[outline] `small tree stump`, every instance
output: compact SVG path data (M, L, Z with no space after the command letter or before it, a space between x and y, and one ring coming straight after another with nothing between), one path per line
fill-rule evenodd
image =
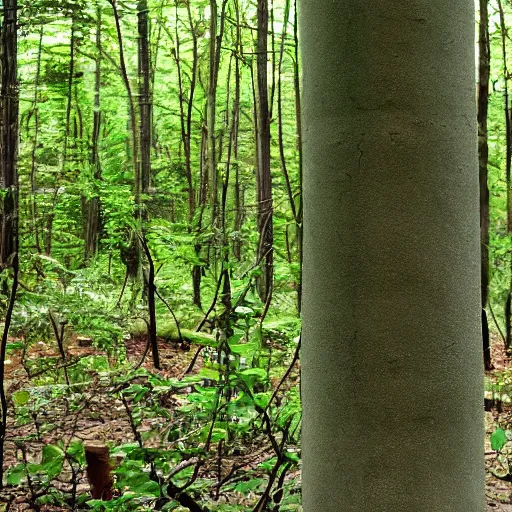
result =
M111 467L109 457L109 448L105 444L99 443L89 443L85 445L85 456L87 464L87 476L91 489L91 495L93 499L98 499L108 501L113 498L113 480L111 472Z
M91 338L85 337L77 337L77 343L79 347L90 347L92 346L92 342Z

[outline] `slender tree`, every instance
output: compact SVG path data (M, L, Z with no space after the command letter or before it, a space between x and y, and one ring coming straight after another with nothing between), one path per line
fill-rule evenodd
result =
M15 199L17 191L17 174L16 159L18 143L18 111L19 99L17 75L17 2L13 0L8 0L3 2L2 17L0 56L1 74L0 105L0 175L1 195L0 268L10 266L9 261L14 251L13 225L15 221L16 207Z
M87 214L86 227L85 252L85 261L95 254L98 248L100 221L100 208L98 184L101 177L101 167L99 149L102 117L101 106L101 79L102 57L103 47L101 33L102 24L101 7L98 6L96 10L96 45L97 53L95 63L95 77L94 100L93 123L90 159L93 177L93 195L88 201L86 210Z
M41 252L38 219L38 211L36 199L37 177L37 151L39 143L39 129L40 123L39 100L39 91L41 72L41 66L44 26L42 24L39 30L39 39L37 55L36 73L34 83L34 96L32 109L29 117L34 117L34 123L32 141L30 178L32 229L37 252Z
M303 253L303 162L302 139L302 116L301 97L300 74L298 28L297 0L294 0L294 79L295 101L296 123L297 147L299 171L298 187L297 230L297 237L298 259L299 267L297 287L298 309L299 315L301 311L302 297L302 275Z
M196 28L192 16L190 2L187 2L187 13L190 33L192 37L192 59L190 75L190 85L186 95L185 90L184 75L182 70L181 53L181 42L178 27L179 27L178 4L176 4L175 11L176 24L174 37L167 31L174 43L172 54L176 65L176 69L178 77L179 99L181 136L185 158L185 171L187 182L188 206L188 220L190 229L194 215L196 203L192 169L191 150L192 122L194 99L197 77L198 54Z
M209 193L210 201L212 209L212 224L215 225L217 218L219 201L218 192L218 179L216 149L216 113L218 72L218 68L220 61L220 54L217 53L217 37L218 13L217 0L210 0L210 17L209 64L209 78L207 96L207 105L208 157L208 165L207 169L208 173Z
M512 159L512 122L508 84L509 78L507 59L507 30L502 0L497 1L499 13L502 49L504 88L504 107L505 129L506 148L505 163L506 169L505 173L506 189L507 219L507 236L512 237L512 196L511 192L512 185L511 181ZM505 346L508 351L512 343L512 253L509 256L509 274L510 272L509 287L505 304Z
M3 4L0 31L0 184L1 188L0 233L0 272L12 267L13 277L0 346L0 400L1 412L0 435L0 488L3 487L4 461L4 444L6 435L7 419L7 401L4 384L6 350L8 337L18 284L18 185L19 187L17 165L18 147L19 97L17 73L17 47L18 5L17 0L4 0Z
M152 114L152 105L150 92L151 76L151 71L149 49L149 31L148 4L147 0L139 0L138 5L138 35L139 39L138 50L139 88L140 137L140 187L142 194L147 195L149 191L151 168Z
M232 134L233 154L234 160L233 165L235 173L234 190L234 201L235 205L234 226L235 235L233 241L233 254L237 260L241 260L241 232L243 221L243 189L240 182L239 147L240 114L241 78L241 65L243 50L242 37L240 23L240 9L238 0L234 0L233 4L233 8L235 16L235 47L234 51L235 59L235 98L232 115Z
M268 17L269 19L268 0L258 0L257 65L257 113L258 117L257 136L257 187L258 209L258 230L259 234L258 259L263 267L263 272L258 281L258 289L260 297L264 302L268 301L272 291L274 259L273 248L274 241L273 228L273 213L272 184L270 158L270 120L267 71Z
M207 95L207 120L208 142L208 180L210 204L212 209L212 225L216 226L218 221L219 205L219 179L217 167L217 141L216 126L217 104L217 93L219 72L221 60L221 55L222 43L224 35L225 19L227 0L222 1L220 13L218 11L217 0L210 0L210 22L209 61L209 77Z
M478 88L478 109L477 113L478 129L479 172L480 194L480 226L481 248L481 291L482 313L482 334L484 365L486 370L491 370L493 366L491 360L490 339L486 308L489 297L489 224L490 220L489 207L488 166L488 149L487 126L489 94L490 56L488 11L488 0L480 0L479 5L479 65Z
M303 507L305 512L373 511L400 512L480 512L484 510L483 417L483 374L481 341L479 235L474 47L474 5L464 0L415 0L405 3L386 0L369 4L365 1L302 0L300 28L303 64L305 201L302 381L303 413Z

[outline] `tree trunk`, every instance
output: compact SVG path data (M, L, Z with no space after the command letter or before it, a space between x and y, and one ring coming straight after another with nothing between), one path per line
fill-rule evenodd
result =
M19 269L18 207L19 185L17 163L19 127L19 94L17 74L17 41L18 5L17 0L4 0L1 15L0 44L0 206L0 273L7 268L11 268L13 278L3 324L0 349L0 488L3 488L4 465L4 447L7 431L8 404L5 386L5 372L6 350L11 322L17 293Z
M258 229L259 235L258 258L263 268L262 274L258 278L258 293L263 302L267 301L272 292L273 270L273 213L271 167L270 162L270 124L268 90L267 65L268 0L258 0L258 29L257 52L257 110L258 118L257 141L258 148L257 152L258 164L257 174L258 202Z
M479 230L474 52L474 5L464 0L415 0L403 4L388 0L369 4L364 1L301 0L300 21L303 64L305 202L302 390L303 398L303 506L305 512L447 512L484 511L483 396L479 271Z
M212 225L216 226L219 202L218 191L218 179L216 149L216 133L215 135L216 124L217 78L218 80L217 63L217 46L216 41L218 17L216 0L210 0L210 30L209 53L209 81L207 97L207 120L208 142L208 180L209 194L212 211Z
M488 134L487 127L489 92L490 56L488 14L488 0L480 0L479 49L478 113L477 111L478 127L479 178L480 186L480 226L481 248L481 293L482 315L482 335L484 366L487 371L493 368L491 357L489 331L486 310L489 294L489 224L490 220L489 203L488 172Z
M502 44L504 92L503 96L504 100L505 133L506 145L506 153L505 158L506 174L505 178L506 184L507 226L507 234L510 239L512 232L511 171L512 167L512 139L511 114L508 85L509 77L507 62L507 30L504 11L502 1L497 1L498 6ZM509 287L505 304L505 348L509 351L512 341L512 317L511 313L512 309L512 254L508 254L509 280Z
M102 48L101 29L102 23L101 12L101 8L97 7L96 42L97 53L95 65L95 80L94 101L93 124L91 151L91 166L93 173L93 196L88 200L86 209L87 213L86 235L85 246L85 261L88 261L96 252L98 248L100 223L99 179L101 181L101 166L99 158L99 148L101 121L101 80Z
M35 192L37 188L37 155L40 119L39 112L39 90L41 73L42 48L44 29L44 25L41 25L39 31L39 38L35 79L34 80L34 96L32 112L34 119L34 125L32 141L31 156L30 185L31 183L31 200L32 233L34 237L35 248L38 253L41 252L38 217L38 209Z
M2 268L11 266L9 261L14 252L14 228L16 211L17 173L16 161L18 144L18 111L19 99L17 75L17 0L4 0L2 16L0 53L0 146L0 222L0 273Z
M298 40L298 29L297 0L294 0L294 72L296 123L297 144L299 173L299 180L298 187L299 191L297 215L298 220L297 225L297 237L296 241L298 253L299 272L297 286L297 293L298 313L301 314L302 296L302 277L303 255L303 161L302 138L302 113L300 87L299 41Z
M140 132L140 170L141 190L142 194L147 195L149 191L151 167L151 142L152 106L150 94L150 67L149 44L148 15L148 5L147 0L139 0L138 5L138 24L139 46L138 52L139 92ZM143 206L144 216L146 216L146 212Z
M113 490L113 478L110 470L112 470L109 459L109 447L101 443L97 442L95 443L88 443L84 448L87 467L87 476L91 489L91 497L94 499L108 501L113 498L112 488Z

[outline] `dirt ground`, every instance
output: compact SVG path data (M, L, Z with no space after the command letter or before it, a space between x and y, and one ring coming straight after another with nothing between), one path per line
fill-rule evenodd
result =
M495 471L499 473L503 473L503 469L497 459L497 455L491 448L489 438L498 425L505 429L512 429L512 404L501 404L501 409L499 412L496 407L491 411L485 413L486 417L486 443L485 448L486 474L486 487L487 511L504 512L512 512L512 482L499 479L494 476L490 471ZM492 339L492 355L494 370L487 373L487 377L491 379L495 379L497 374L510 368L510 361L504 349L502 340L497 337Z
M133 441L133 433L122 401L102 391L102 384L98 382L93 384L97 389L89 389L86 395L90 397L71 413L66 415L57 410L50 410L42 417L38 418L40 433L37 435L34 421L21 426L14 424L14 417L9 417L9 422L4 466L8 467L21 461L23 455L15 443L16 439L34 436L31 441L26 442L28 457L32 453L40 453L43 444L64 440L65 444L77 439L88 441L107 441L119 444ZM487 512L512 512L512 483L495 477L491 472L503 470L497 460L497 454L490 447L489 437L498 425L512 430L512 405L502 404L501 412L495 409L486 413L486 444L485 448ZM170 345L162 340L160 346L163 363L162 374L168 377L175 377L184 373L193 356L193 351L187 352ZM28 502L28 489L7 488L0 492L0 512L29 512L33 511ZM21 363L20 354L16 352L10 355L6 370L6 375L10 394L28 383L27 375ZM510 366L510 362L503 349L503 343L498 339L493 339L493 361L495 369L487 375L490 379ZM145 351L146 343L144 338L137 338L128 341L126 346L130 361L135 365ZM44 344L37 344L28 357L41 357L56 354L55 350ZM84 356L99 352L94 349L75 346L70 348L70 356ZM78 493L88 492L89 487L84 474L79 476ZM68 510L54 506L49 507L41 506L39 512L56 512ZM151 360L149 355L144 365L151 368Z

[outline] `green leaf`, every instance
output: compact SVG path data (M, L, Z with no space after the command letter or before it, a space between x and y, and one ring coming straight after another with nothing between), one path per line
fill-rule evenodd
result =
M64 459L64 454L63 450L59 447L55 445L46 445L43 449L41 469L47 473L49 479L52 479L59 475L62 470Z
M254 315L254 310L251 308L243 306L240 306L235 309L235 313L240 316L243 317L248 317Z
M218 371L213 369L207 368L202 368L199 372L198 374L203 378L217 381L220 379L220 375Z
M240 372L240 376L241 375L249 377L255 377L257 380L266 381L267 377L267 373L265 369L261 368L250 368L244 370Z
M490 439L491 443L491 448L496 451L501 451L505 444L506 444L507 440L506 434L504 430L500 428L499 428L491 435Z
M30 393L25 390L21 390L16 392L12 395L12 398L14 402L17 406L22 406L26 404L27 404L30 399Z
M15 486L19 485L22 480L25 476L25 469L24 464L21 463L8 470L7 477L7 484Z
M71 442L67 450L67 454L74 459L83 464L85 460L84 449L83 442L81 441L76 440Z
M250 342L248 343L242 343L238 344L230 345L230 349L232 353L239 355L244 356L252 355L257 353L258 349L257 344Z
M252 479L245 481L240 482L233 488L238 492L246 496L249 492L257 492L266 482L266 480L262 478L252 478Z

